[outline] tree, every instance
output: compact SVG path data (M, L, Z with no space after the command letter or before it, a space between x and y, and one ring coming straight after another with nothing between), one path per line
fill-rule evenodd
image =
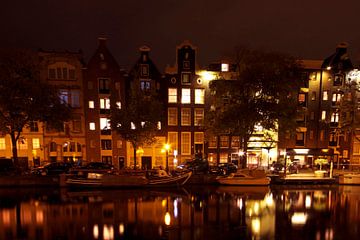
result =
M131 91L128 97L125 107L120 109L114 105L112 106L111 115L111 125L121 136L125 140L130 142L134 150L134 169L136 169L136 150L141 146L153 144L156 140L156 135L159 133L158 124L163 114L163 108L162 104L158 99L156 94L142 91L139 86L136 85L131 87Z
M26 50L0 50L0 132L4 135L9 134L12 142L12 153L15 165L18 166L17 143L20 138L24 128L28 127L30 123L34 121L45 122L56 129L61 129L64 122L70 118L71 110L69 106L61 101L58 90L55 86L49 84L45 81L40 79L39 74L37 55L33 52Z
M278 124L282 124L282 129L289 129L295 125L297 99L294 95L299 86L297 74L299 73L300 67L296 60L289 56L283 54L251 50L246 48L240 48L236 50L235 62L237 80L224 80L226 79L215 80L210 83L210 90L213 94L211 108L206 117L208 133L218 135L226 134L230 136L240 136L241 148L246 152L249 139L256 129L255 126L260 126L265 129L277 131ZM246 153L242 162L245 167L246 165Z

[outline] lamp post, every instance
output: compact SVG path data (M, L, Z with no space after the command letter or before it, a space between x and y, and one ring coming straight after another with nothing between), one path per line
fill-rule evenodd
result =
M169 161L168 156L169 158L168 154L169 155L170 146L167 142L164 146L166 153L166 172L170 171L169 170L168 159Z

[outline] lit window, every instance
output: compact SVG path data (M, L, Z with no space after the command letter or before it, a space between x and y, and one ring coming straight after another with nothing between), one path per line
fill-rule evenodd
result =
M211 148L216 148L217 146L217 137L216 136L213 136L209 137L208 147Z
M186 104L192 103L191 102L191 94L190 89L186 88L185 88L183 89L182 90L181 103Z
M176 132L168 132L168 142L172 147L174 149L178 149L178 133Z
M177 112L177 108L168 108L168 125L171 126L176 126L178 123Z
M92 109L94 108L94 101L89 101L88 105L89 103L89 108Z
M222 63L221 66L221 71L224 72L228 72L229 70L229 64L225 63Z
M323 100L326 101L328 100L328 91L323 91Z
M0 150L5 150L6 148L5 138L0 138Z
M204 133L202 132L195 132L194 135L194 143L201 144L203 144L204 140Z
M232 136L231 141L231 147L240 147L240 141L239 138L240 140L239 136Z
M331 122L334 123L338 123L339 121L339 113L338 112L334 112L333 114L332 112L331 118Z
M181 111L181 125L184 126L190 126L191 124L191 109L189 108L182 108Z
M69 104L69 95L70 95L68 90L60 90L59 95L60 95L60 99L62 103Z
M25 138L22 139L17 142L17 145L19 150L23 150L28 149L28 143L27 139L23 139Z
M103 99L100 99L100 109L110 109L110 99L106 99L107 98Z
M194 125L197 126L202 126L204 123L204 109L202 109L198 108L200 109L195 109L194 112Z
M132 130L136 129L136 127L134 123L132 121L131 123L131 129L134 129Z
M95 130L96 128L95 127L95 123L94 122L90 122L89 125L89 129L91 130Z
M182 132L181 135L181 154L184 155L190 155L191 153L191 133L189 132Z
M220 147L223 148L227 148L229 145L229 137L227 136L220 136Z
M151 85L150 81L142 81L141 80L140 85L141 90L150 90L151 89Z
M304 103L306 100L306 95L304 93L300 93L299 95L298 93L298 102L300 103Z
M341 94L339 93L333 93L332 97L332 101L333 103L337 103L340 102L341 98Z
M195 104L204 104L204 91L205 93L204 89L195 89Z
M100 129L102 130L106 130L111 129L110 124L110 120L107 118L100 118Z
M157 129L160 130L161 130L161 122L159 120L157 124Z
M321 120L325 120L326 118L326 111L322 111L322 113Z
M175 88L169 88L168 91L168 102L171 103L177 103L177 89Z
M120 109L121 109L121 103L122 102L118 101L116 103L117 108Z
M39 149L40 147L40 139L38 138L33 138L32 141L33 149Z

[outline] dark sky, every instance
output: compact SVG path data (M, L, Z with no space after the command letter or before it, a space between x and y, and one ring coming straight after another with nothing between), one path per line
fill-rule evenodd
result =
M138 57L138 48L145 43L152 48L151 57L162 72L166 64L174 65L175 61L175 46L187 39L199 47L198 62L202 67L229 54L236 45L244 45L289 53L296 57L308 59L322 59L333 53L337 44L344 41L348 43L350 56L355 63L360 63L360 0L241 0L4 0L0 7L0 44L4 47L25 47L76 51L81 48L87 57L92 55L97 46L97 37L104 34L108 39L108 46L121 65L131 66Z

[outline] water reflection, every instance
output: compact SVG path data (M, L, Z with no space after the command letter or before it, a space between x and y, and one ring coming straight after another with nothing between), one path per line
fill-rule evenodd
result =
M314 187L310 188L277 186L272 188L264 187L195 187L184 189L154 189L91 191L76 191L65 189L0 189L0 239L140 239L329 239L357 239L360 227L360 187L343 186L339 187Z

